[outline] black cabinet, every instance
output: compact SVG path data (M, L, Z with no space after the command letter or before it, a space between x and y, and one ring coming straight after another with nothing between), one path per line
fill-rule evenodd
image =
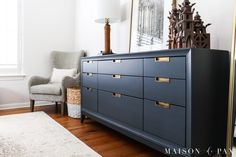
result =
M101 61L98 62L98 72L102 74L117 74L128 75L143 76L143 59L119 59L115 58L113 59L112 59Z
M127 96L120 94L102 91L99 91L98 96L98 103L99 109L98 107L98 112L110 118L112 118L136 128L141 129L143 128L143 115L142 117L143 111L143 100L141 99L136 98Z
M166 78L162 80L162 78L151 78L145 77L144 80L144 98L151 100L155 100L168 102L174 104L182 106L185 106L186 98L185 100L186 90L186 81L184 80L176 79L172 79L168 78L166 81Z
M159 77L177 78L181 79L185 79L185 68L186 66L185 61L185 57L153 57L149 58L145 58L144 61L144 76Z
M91 73L95 72L93 73L97 73L97 61L87 61L82 63L82 68L83 72Z
M151 101L149 100L145 100L144 103L144 131L145 131L157 136L173 142L180 145L180 146L185 147L185 129L186 125L185 116L185 112L186 112L184 107L169 105L169 103L167 107L162 107L160 102Z
M82 101L83 106L84 108L92 111L97 112L98 105L97 104L97 89L95 89L87 87L82 87L81 97L83 98Z
M142 98L143 96L143 77L126 76L122 75L105 75L99 74L98 77L98 88L102 90L116 92L116 93L120 93L131 96Z
M83 86L88 87L94 88L97 89L97 74L91 73L82 73L83 81L84 79Z
M81 59L81 71L82 99L81 107L82 121L87 116L138 141L143 143L170 156L207 156L207 151L210 147L212 151L218 148L225 148L228 94L229 58L229 53L226 51L203 49L178 49L172 50L155 51L142 53L111 55L92 57L86 57ZM190 153L185 153L188 149L197 151ZM169 150L171 154L168 154Z

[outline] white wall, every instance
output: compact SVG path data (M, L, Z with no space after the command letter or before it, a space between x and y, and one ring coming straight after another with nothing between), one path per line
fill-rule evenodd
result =
M220 0L207 0L201 1L200 5L198 0L193 0L191 1L197 3L195 7L197 12L198 11L205 23L212 23L212 25L208 27L208 32L211 33L211 44L213 49L216 49L231 50L232 32L233 28L233 14L235 5L234 0L218 1Z
M83 49L87 51L89 56L90 55L97 55L100 51L104 49L104 39L103 37L104 33L103 29L104 25L103 24L99 24L94 22L94 15L93 11L95 6L93 5L94 1L95 0L77 0L76 9L76 41L75 39L76 50ZM122 16L122 22L118 23L111 24L111 49L116 53L123 53L128 51L128 46L129 40L128 33L129 35L130 11L130 0L121 0Z
M23 103L28 102L28 93L27 84L29 76L36 75L49 76L49 58L51 50L59 50L72 51L74 50L75 28L75 0L23 0L23 41L23 65L24 73L28 76L24 79L13 79L4 81L0 79L0 104Z
M233 19L233 14L234 0L221 1L211 0L197 1L199 0L189 0L193 3L194 2L198 3L194 6L201 16L205 23L213 23L207 30L211 35L211 49L217 49L230 50L231 46L232 29ZM76 16L77 20L76 31L76 50L83 49L88 50L88 55L95 55L101 50L103 50L103 25L95 23L93 17L92 7L96 7L92 5L94 0L77 0L77 5L76 3L77 11ZM122 5L122 9L124 13L123 18L125 14L125 20L117 24L112 24L112 32L111 36L112 46L113 51L117 53L121 53L128 52L129 31L130 19L130 10L131 0L121 0ZM165 24L164 37L164 41L167 41L168 36L168 22L167 15L168 17L168 12L171 8L171 4L172 0L164 0L165 4ZM183 2L183 0L178 0L179 2Z

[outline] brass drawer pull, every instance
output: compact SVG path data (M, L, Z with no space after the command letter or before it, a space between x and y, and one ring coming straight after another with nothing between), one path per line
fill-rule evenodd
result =
M156 57L155 60L155 62L170 62L170 57Z
M117 79L121 79L121 75L112 75L112 78Z
M121 63L121 60L115 60L114 58L113 63Z
M112 96L118 98L122 97L121 96L121 94L117 93L112 93Z
M170 83L170 79L169 78L165 78L157 77L155 79L156 82L161 83Z
M93 76L93 74L91 73L87 73L87 76Z
M92 88L87 87L86 89L91 92L92 90Z
M162 107L160 108L170 109L170 104L165 102L157 101L155 103L156 108L157 107Z
M93 63L93 61L87 61L88 65L89 64Z

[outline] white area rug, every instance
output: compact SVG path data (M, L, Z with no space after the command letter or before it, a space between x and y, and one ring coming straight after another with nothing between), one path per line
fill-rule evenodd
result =
M77 138L55 121L43 112L35 112L33 113L20 114L5 116L0 116L0 157L100 157L100 155L98 154Z

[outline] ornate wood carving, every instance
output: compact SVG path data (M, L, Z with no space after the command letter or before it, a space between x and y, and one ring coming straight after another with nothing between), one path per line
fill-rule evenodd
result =
M172 9L169 13L169 23L170 21L169 28L169 33L168 38L169 36L168 45L169 49L182 48L210 48L210 34L206 32L206 28L211 24L204 25L204 23L201 18L198 12L196 12L196 14L193 18L194 11L196 10L192 7L196 4L195 3L191 4L189 0L184 0L182 4L177 6L179 6L179 10L176 5L176 0L173 0Z

